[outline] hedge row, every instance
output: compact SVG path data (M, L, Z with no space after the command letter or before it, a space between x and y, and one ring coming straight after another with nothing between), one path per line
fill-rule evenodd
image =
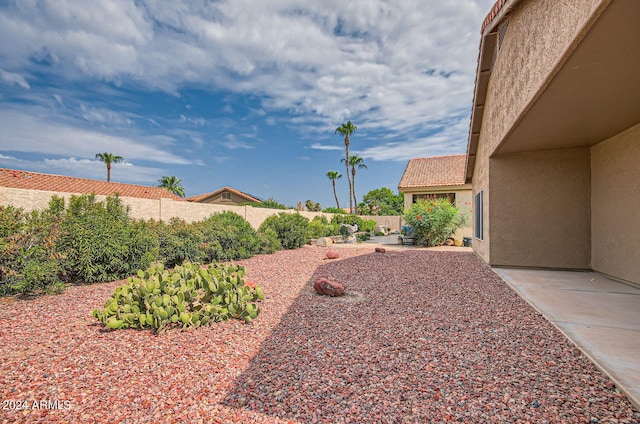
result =
M256 232L242 216L230 211L214 214L200 222L190 223L174 218L169 222L143 221L130 219L128 207L124 206L118 197L109 197L104 201L96 201L94 195L71 196L68 207L62 198L53 196L47 209L29 212L9 206L0 208L0 295L52 292L60 292L66 284L80 284L124 279L140 269L147 269L153 262L161 262L169 269L186 261L202 263L222 262L247 258L259 253L270 253L283 249L295 249L306 243L308 239L339 234L339 223L358 224L362 231L372 231L375 223L350 215L336 215L330 223L325 217L316 217L312 222L298 214L282 213L268 217Z

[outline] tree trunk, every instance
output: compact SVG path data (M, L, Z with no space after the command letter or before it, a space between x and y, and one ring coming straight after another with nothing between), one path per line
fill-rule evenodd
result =
M349 159L349 145L350 143L349 136L347 135L344 142L345 143L346 155L345 161L346 171L346 175L348 180L349 190L349 213L353 213L352 193L353 191L352 186L352 182L350 174Z
M110 175L111 165L109 164L107 164L107 182L110 182Z
M335 180L332 180L333 190L335 201L336 199L337 208L340 209L340 207L338 198L336 190L336 184Z

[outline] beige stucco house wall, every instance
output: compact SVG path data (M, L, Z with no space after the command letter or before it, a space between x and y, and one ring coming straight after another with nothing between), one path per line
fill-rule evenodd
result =
M467 155L466 182L473 182L473 203L482 199L482 206L474 211L474 251L491 265L593 270L640 285L640 182L640 94L640 56L637 51L640 40L640 26L636 24L640 11L640 2L635 0L499 0L483 25Z

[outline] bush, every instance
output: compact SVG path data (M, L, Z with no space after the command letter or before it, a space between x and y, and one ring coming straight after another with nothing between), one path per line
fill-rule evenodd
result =
M150 221L147 224L147 228L158 236L159 244L159 253L161 260L167 268L172 268L183 263L186 260L192 262L199 262L205 258L199 246L203 243L204 236L195 224L187 224L185 221L178 218L172 218L169 223Z
M61 291L63 287L62 279L63 273L61 262L63 258L56 248L61 232L60 226L64 200L54 196L49 204L49 208L45 210L26 213L21 209L17 209L11 206L0 208L0 295L23 294L41 291L52 293Z
M365 220L360 217L356 215L348 214L342 214L340 215L334 215L334 216L331 222L333 224L337 224L358 225L358 232L370 232L374 231L376 225L376 221L372 220Z
M305 244L307 240L306 235L309 224L309 220L299 214L281 213L280 214L270 216L260 225L259 232L267 232L269 229L274 231L283 249L293 249L298 248Z
M417 243L430 246L441 245L454 234L456 230L460 228L464 225L465 221L464 217L458 213L458 208L451 204L449 200L445 199L423 199L412 205L409 210L405 213L404 218L405 222L413 228L414 235Z
M225 261L248 258L261 250L256 232L246 220L242 216L230 211L226 211L214 214L197 224L196 227L203 235L203 240L200 248L206 261L210 262Z
M267 254L273 253L283 249L282 245L275 230L270 227L265 229L257 231L260 248L260 253Z
M246 286L243 279L245 267L219 264L213 264L205 269L196 264L186 262L170 271L166 270L162 264L156 264L145 271L139 270L137 276L128 278L127 283L117 288L102 310L96 309L92 312L95 318L111 329L138 328L154 328L158 333L168 326L196 327L230 319L241 319L249 323L257 317L260 311L255 302L265 298L259 286Z
M133 222L128 215L128 208L123 205L118 197L109 197L103 202L96 202L95 195L72 196L62 224L63 233L60 239L60 251L66 254L65 269L71 282L80 283L88 283L117 280L132 274L137 269L143 269L158 260L158 240L157 235L149 231L143 222Z
M339 234L339 225L337 224L330 223L328 219L324 216L315 216L309 223L306 235L307 239L315 239L323 237L331 236Z
M241 203L240 206L249 206L259 208L280 209L284 210L289 208L283 204L274 199L270 198L261 202L249 202Z
M346 214L345 210L341 208L333 207L327 207L329 208L325 208L322 212L336 214Z

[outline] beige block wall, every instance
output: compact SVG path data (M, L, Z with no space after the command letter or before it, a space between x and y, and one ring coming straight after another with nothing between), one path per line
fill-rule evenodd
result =
M489 230L491 234L490 259L489 263L494 266L515 266L578 269L589 269L591 252L590 197L590 149L582 148L505 155L490 159L490 186L492 210Z
M591 225L592 237L592 266L594 270L640 285L640 124L631 128L593 147L591 153L592 193L591 201L592 219Z
M509 12L509 24L500 49L497 54L489 83L480 143L487 144L489 152L494 152L521 114L525 112L528 106L546 85L548 80L563 61L567 53L572 50L579 35L594 13L602 4L606 4L609 0L522 0Z
M121 197L122 203L130 208L129 215L134 219L150 220L149 219L168 221L174 217L180 218L188 222L200 221L215 213L230 211L237 213L248 221L256 230L268 216L281 213L299 213L293 209L283 210L242 206L198 203L175 201L171 199L145 199L125 197ZM65 198L66 205L73 194L47 191L29 190L0 187L0 206L12 205L29 211L37 209L46 209L53 195ZM401 224L400 216L382 216L376 217L362 216L363 219L372 219L380 223L389 223L392 230L400 228ZM301 215L311 220L316 216L326 216L330 221L333 215L321 212L313 212L301 211ZM96 200L101 201L105 200L106 196L97 195Z

